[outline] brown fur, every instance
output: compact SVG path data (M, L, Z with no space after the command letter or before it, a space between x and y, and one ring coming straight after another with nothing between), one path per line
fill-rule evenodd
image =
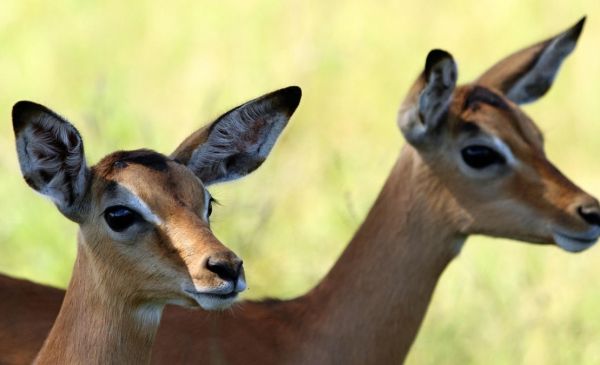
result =
M178 308L169 308L164 315L153 351L154 363L267 364L397 364L403 361L418 331L439 277L470 234L484 234L518 239L530 242L553 243L550 226L558 226L578 233L589 227L576 210L583 204L599 211L598 202L567 179L546 158L540 131L528 117L493 85L475 82L456 89L438 135L433 141L418 147L409 144L404 147L371 211L334 267L318 286L305 295L288 301L242 302L230 311L219 313L193 312ZM471 179L458 166L460 140L466 134L480 133L498 138L509 147L520 164L493 179ZM480 100L477 106L465 108L466 101L477 85L501 100L509 109ZM422 76L415 82L401 109L401 114L413 109L426 82ZM489 80L502 81L503 68L495 68L487 76ZM43 312L38 318L51 322L53 315ZM540 52L534 47L527 54L533 59ZM529 66L532 62L523 62L516 68Z
M173 302L194 307L198 304L180 289L181 282L187 281L207 288L219 286L221 278L206 269L204 262L208 256L220 255L227 250L211 233L206 222L198 215L204 208L204 189L195 175L184 166L169 160L164 156L151 151L114 152L92 168L93 179L90 190L91 210L86 221L81 224L78 253L72 279L59 315L36 361L41 364L72 363L145 363L149 361L149 350L154 338L164 302ZM113 189L107 192L107 185L128 190L147 204L151 211L161 219L161 224L140 234L133 243L112 241L102 227L102 202L107 195L118 194ZM230 253L230 260L238 259Z
M72 277L61 307L62 292L23 281L0 277L1 290L8 300L0 301L2 329L0 336L0 363L75 364L141 364L149 362L151 348L165 303L214 309L227 307L245 286L242 261L213 236L208 220L209 196L203 184L235 179L258 167L266 157L300 101L301 90L290 86L244 104L208 126L186 139L169 158L151 150L121 151L110 154L89 170L85 164L82 139L71 124L41 105L26 101L18 102L12 110L21 171L39 176L41 172L64 177L64 163L79 163L79 174L65 177L62 184L51 184L55 179L36 179L41 183L35 189L52 198L66 216L79 224L78 251ZM136 213L130 228L110 228L105 212L124 206ZM33 142L41 145L52 160L52 166L46 163L47 156L35 156ZM74 200L64 198L75 186L82 191ZM192 156L198 150L202 151L201 161ZM234 164L237 170L229 172L227 163ZM218 147L206 140L212 137L218 142ZM47 333L47 337L34 361L34 357ZM8 308L18 311L7 318ZM198 176L204 175L214 178L201 181ZM50 324L60 306L60 310L54 324ZM36 128L43 128L41 136L35 133ZM210 133L214 130L220 134L215 137ZM46 313L51 317L35 318Z

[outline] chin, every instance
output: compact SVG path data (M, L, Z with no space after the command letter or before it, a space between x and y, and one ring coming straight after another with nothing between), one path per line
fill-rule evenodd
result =
M554 240L557 246L568 252L575 253L582 252L590 248L596 244L597 238L588 238L574 237L566 236L562 234L555 233Z
M202 309L211 311L215 311L224 310L231 307L234 303L236 301L237 295L231 295L227 296L210 294L200 294L195 298L197 303Z

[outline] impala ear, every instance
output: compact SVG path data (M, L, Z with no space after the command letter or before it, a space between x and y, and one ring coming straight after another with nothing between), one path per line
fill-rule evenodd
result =
M12 112L13 126L15 134L17 151L20 166L25 181L35 190L51 199L62 213L70 219L80 222L83 217L83 204L90 178L90 171L87 166L84 155L83 142L77 130L67 121L52 111L41 105L27 101L20 101L14 105Z
M186 139L173 153L171 157L185 164L207 185L239 178L253 171L261 165L268 155L276 141L299 104L301 97L301 88L293 86L269 93L235 108L220 117L214 122L197 131Z
M429 52L426 61L424 71L414 84L406 100L400 110L398 118L399 127L409 143L416 145L424 141L426 137L435 135L446 116L457 81L457 67L453 58L448 52L436 49Z
M556 36L542 42L521 50L507 57L496 64L483 74L475 83L494 88L504 93L509 99L518 104L522 104L535 101L542 96L549 90L560 67L564 60L574 49L583 28L586 18L584 17L572 27Z

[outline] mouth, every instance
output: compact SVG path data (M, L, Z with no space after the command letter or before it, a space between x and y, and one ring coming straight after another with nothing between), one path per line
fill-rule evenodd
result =
M210 297L213 298L223 300L235 299L237 297L238 293L239 292L232 291L229 293L221 294L223 293L204 293L191 290L185 290L186 292L195 297L198 296Z
M197 302L199 306L206 310L218 310L225 309L229 307L233 304L239 293L234 290L224 293L216 292L201 292L194 290L185 289L184 291L190 296Z
M580 252L585 250L589 248L595 244L598 239L598 234L586 235L574 236L576 235L566 234L555 230L553 233L553 238L557 245L567 251L572 252Z

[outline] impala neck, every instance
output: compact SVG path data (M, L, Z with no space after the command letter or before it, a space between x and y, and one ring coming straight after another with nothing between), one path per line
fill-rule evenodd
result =
M162 305L137 303L120 288L119 278L112 280L103 275L101 270L96 267L86 245L81 244L81 234L78 252L71 280L58 316L35 362L39 364L140 364L149 363L151 349L163 309Z
M317 332L325 334L319 339L334 355L336 363L399 363L403 360L419 329L438 279L447 265L458 253L466 237L456 231L457 222L452 221L453 198L409 145L403 151L384 187L364 222L341 257L331 271L309 296L312 302L323 307L319 310L321 327ZM327 336L330 331L336 335Z

